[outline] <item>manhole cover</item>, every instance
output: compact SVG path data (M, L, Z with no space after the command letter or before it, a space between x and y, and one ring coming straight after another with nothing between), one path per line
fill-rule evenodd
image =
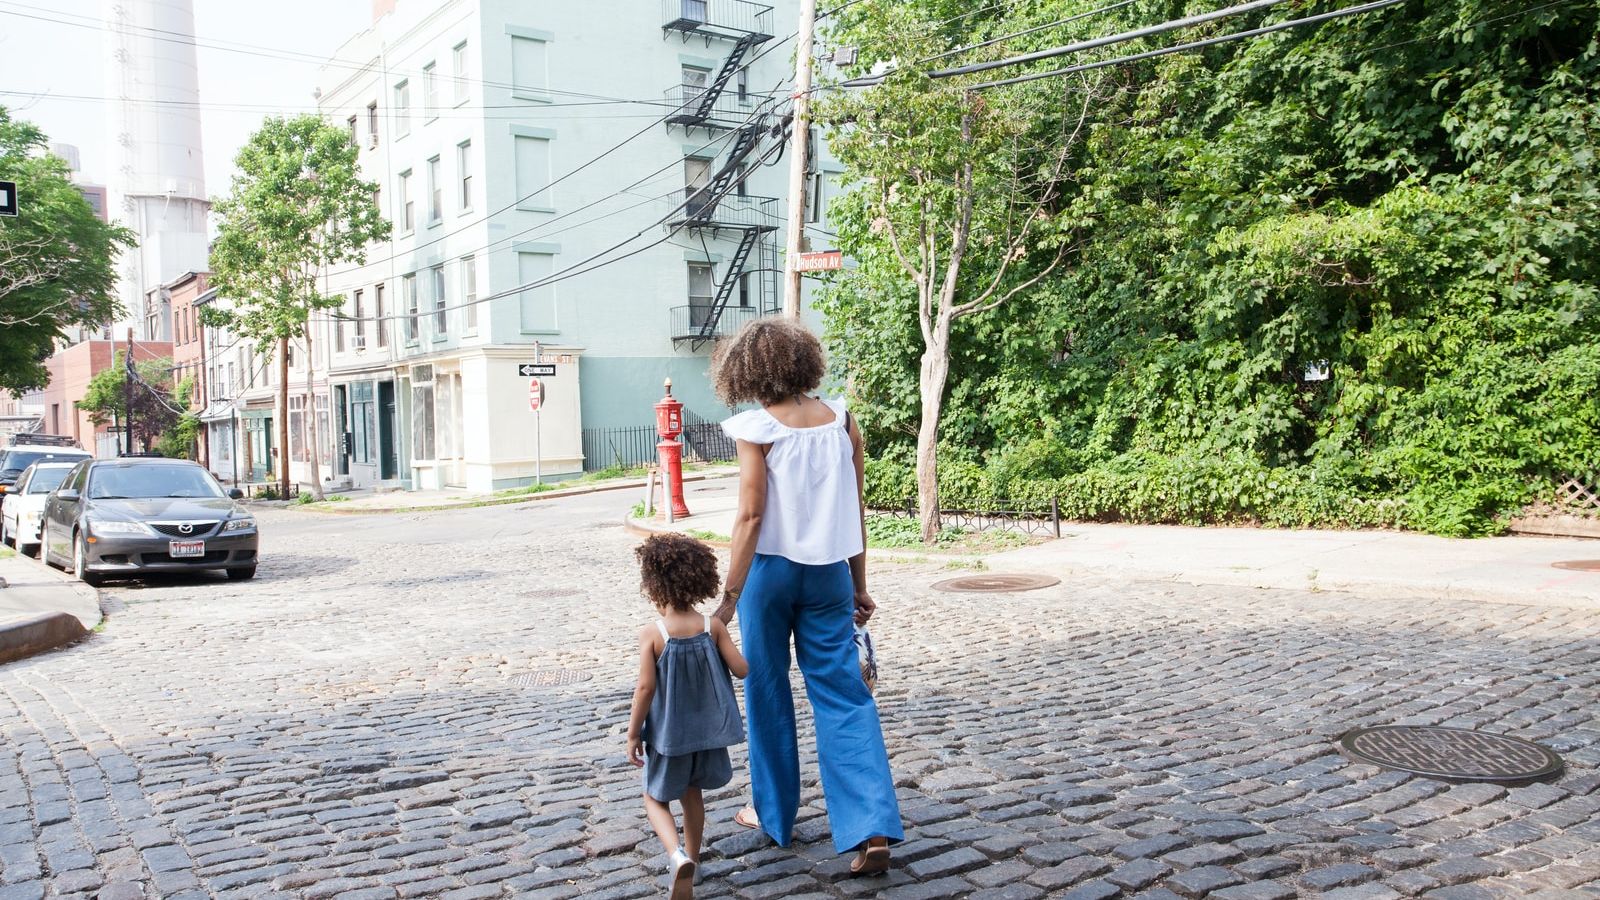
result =
M1023 574L992 574L984 575L963 576L946 580L933 584L935 590L951 592L977 593L1016 592L1040 589L1058 584L1061 579L1047 576Z
M590 680L593 675L584 671L572 669L560 668L556 669L543 669L515 676L511 680L511 684L516 687L550 687L574 684Z
M1592 572L1600 572L1600 559L1592 560L1575 560L1559 561L1552 564L1555 568L1570 570Z
M1338 740L1341 750L1353 760L1442 780L1504 782L1523 782L1541 779L1559 773L1564 766L1560 757L1544 746L1514 737L1465 729L1436 726L1379 726L1349 731Z

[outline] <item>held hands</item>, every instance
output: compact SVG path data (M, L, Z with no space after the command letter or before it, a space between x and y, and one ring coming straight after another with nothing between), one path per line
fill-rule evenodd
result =
M725 589L720 603L713 615L727 625L731 624L735 614L739 597L741 592L737 590Z
M642 738L631 734L628 738L628 759L631 764L636 767L643 767L645 762Z
M865 626L876 611L876 605L869 593L863 590L855 593L855 607L854 620L857 625Z

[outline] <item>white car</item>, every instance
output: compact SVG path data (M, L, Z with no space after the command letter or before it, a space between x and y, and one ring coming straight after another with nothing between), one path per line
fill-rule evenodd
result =
M5 504L0 509L0 541L13 546L20 552L31 556L38 552L41 541L41 523L47 498L77 464L77 459L64 462L37 462L26 468L7 492Z

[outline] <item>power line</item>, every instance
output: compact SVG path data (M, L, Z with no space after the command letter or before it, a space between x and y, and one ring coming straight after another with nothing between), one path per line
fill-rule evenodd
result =
M1086 18L1102 14L1131 4L1136 0L1121 0L1115 3L1028 29L1000 36L975 44L955 48L919 61L919 64L930 62L994 45L1002 42L1053 28Z
M1125 56L1067 67L1050 71L972 85L962 85L963 90L979 90L1031 81L1136 61L1206 47L1281 31L1291 28L1373 11L1398 4L1405 0L1377 0L1370 3L1230 34Z

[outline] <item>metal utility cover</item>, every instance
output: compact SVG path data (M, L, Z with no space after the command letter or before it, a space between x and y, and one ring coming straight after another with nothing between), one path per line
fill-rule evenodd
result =
M1028 591L1052 586L1061 583L1059 578L1039 575L1008 573L965 576L940 581L932 586L935 590L963 593L995 593Z
M1553 567L1568 570L1592 572L1600 572L1600 559L1593 559L1591 560L1572 560L1560 561L1552 563Z
M1523 739L1481 731L1440 726L1379 726L1352 730L1341 736L1338 743L1342 752L1354 761L1447 781L1470 781L1517 783L1536 781L1558 774L1563 768L1562 759L1547 747Z
M516 687L548 687L563 686L587 681L592 678L592 674L581 670L559 668L555 669L543 669L515 676L511 680L511 684Z

